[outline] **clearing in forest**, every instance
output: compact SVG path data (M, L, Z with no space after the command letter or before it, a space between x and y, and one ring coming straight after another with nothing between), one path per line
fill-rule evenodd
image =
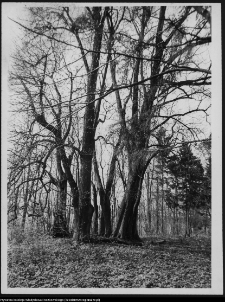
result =
M34 237L20 243L10 242L8 252L8 287L13 288L17 287L34 288L144 288L211 288L211 242L209 238L201 238L197 239L191 238L181 240L177 239L167 239L163 241L159 238L148 238L143 240L143 246L138 246L126 245L115 243L103 243L99 244L87 243L74 246L70 239L53 239L48 236L38 238Z

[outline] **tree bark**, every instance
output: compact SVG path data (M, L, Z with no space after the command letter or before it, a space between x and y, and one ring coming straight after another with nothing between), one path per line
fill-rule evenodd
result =
M122 201L120 207L119 205L118 218L116 224L115 231L114 229L113 237L115 237L119 236L119 232L123 218L126 206L126 202L125 195Z
M27 182L24 196L24 206L23 211L22 222L21 227L23 231L25 229L25 225L26 219L27 211L29 204L29 197L28 199L29 191L29 182ZM29 164L28 169L27 179L29 179L31 170ZM33 188L33 183L32 186ZM34 184L34 181L33 182Z
M60 180L58 185L59 191L59 197L56 203L56 209L53 226L53 237L68 237L69 235L69 228L67 222L66 211L67 191L67 180L65 175L63 178L63 179Z
M80 212L80 223L79 221L80 240L83 241L89 240L90 236L90 229L92 216L94 209L91 203L91 182L92 162L93 154L95 146L95 141L94 139L95 135L96 127L94 127L95 121L95 97L97 82L98 71L102 39L104 23L107 9L106 7L102 18L101 15L101 7L93 7L92 15L95 28L93 41L93 46L92 61L90 71L88 78L87 89L87 97L86 101L87 105L85 111L84 122L83 139L83 143L81 157L80 184L79 204Z
M96 155L94 152L94 163L93 161L94 167L95 177L99 192L100 197L100 201L102 212L101 210L100 231L100 235L108 237L111 236L112 232L111 208L110 204L110 200L111 196L114 177L115 171L116 162L117 158L117 154L120 143L120 137L118 142L114 148L108 175L106 185L104 190L102 183L102 182L100 177L97 162Z
M158 177L157 179L157 189L156 204L156 232L158 236L159 233L159 186Z
M97 192L96 188L94 184L92 184L93 192L93 197L94 209L93 224L93 234L96 235L98 234L98 212L97 197Z
M141 189L144 175L146 168L145 164L143 162L139 162L135 161L137 162L133 162L129 168L127 186L124 198L123 205L124 209L124 214L121 213L122 219L120 234L120 238L127 240L140 240L137 229L137 221L138 207L140 202L141 194Z
M151 230L151 213L150 204L151 200L150 193L150 174L151 173L147 172L146 179L147 195L146 211L147 221L147 233L150 234Z
M162 193L161 208L161 231L163 236L164 232L164 171L163 166L162 167L162 180L161 178L162 184ZM163 162L162 162L162 165L165 163Z

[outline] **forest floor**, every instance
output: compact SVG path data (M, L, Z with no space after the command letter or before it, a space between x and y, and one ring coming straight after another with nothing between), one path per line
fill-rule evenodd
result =
M143 246L138 246L126 245L115 243L106 243L96 244L90 243L74 245L70 239L54 239L49 236L35 236L26 238L19 242L12 239L8 244L8 287L13 288L17 287L28 288L211 288L211 239L203 237L199 238L187 238L183 240L168 238L160 242L161 237L153 237L143 239Z

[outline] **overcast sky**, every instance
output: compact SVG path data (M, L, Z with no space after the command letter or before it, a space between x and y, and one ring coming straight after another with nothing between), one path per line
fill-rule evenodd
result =
M26 16L26 7L35 6L54 6L52 5L59 6L60 4L67 5L74 5L74 4L63 2L65 3L45 3L41 2L29 3L18 2L16 3L2 3L2 48L2 67L3 97L4 109L8 110L8 104L7 100L9 99L8 85L7 81L8 77L8 72L10 64L10 57L13 53L15 41L19 42L20 32L20 28L17 24L10 20L10 18L21 22L27 19ZM218 61L217 51L219 50L215 47L213 47L212 58L213 60L213 55ZM84 6L84 3L76 3L76 5ZM182 3L172 4L178 6L182 6ZM218 19L213 19L214 28L216 26L215 21ZM7 114L4 114L3 118L7 120ZM127 4L121 3L118 5L129 5ZM215 10L212 9L212 13L215 13ZM215 40L214 33L213 35L213 41ZM141 5L141 3L137 3L136 5ZM161 5L161 3L157 3L156 5ZM85 2L85 6L89 5ZM213 64L212 70L215 65ZM132 3L133 6L136 3ZM168 2L166 5L168 6ZM94 4L97 5L97 3Z

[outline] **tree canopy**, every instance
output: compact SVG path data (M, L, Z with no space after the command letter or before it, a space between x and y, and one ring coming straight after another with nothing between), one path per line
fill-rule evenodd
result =
M57 236L69 236L72 231L74 240L86 241L90 239L93 217L98 220L96 194L99 194L100 214L100 233L108 237L113 236L128 240L140 240L137 227L138 211L142 195L143 181L149 166L155 157L167 158L172 150L180 145L179 158L171 159L170 170L183 186L182 191L185 206L195 202L204 172L200 162L193 154L187 142L199 142L208 138L209 133L204 130L208 125L210 110L211 61L209 53L209 45L211 41L211 22L209 8L186 6L89 7L79 8L73 5L67 7L57 6L51 7L28 7L28 20L20 21L14 20L21 28L21 41L15 50L9 80L13 95L11 103L15 116L15 127L12 131L10 140L8 190L10 198L9 209L13 220L18 213L18 208L23 210L24 224L27 215L34 217L41 215L51 228L53 218L53 233ZM20 207L22 199L25 203Z

